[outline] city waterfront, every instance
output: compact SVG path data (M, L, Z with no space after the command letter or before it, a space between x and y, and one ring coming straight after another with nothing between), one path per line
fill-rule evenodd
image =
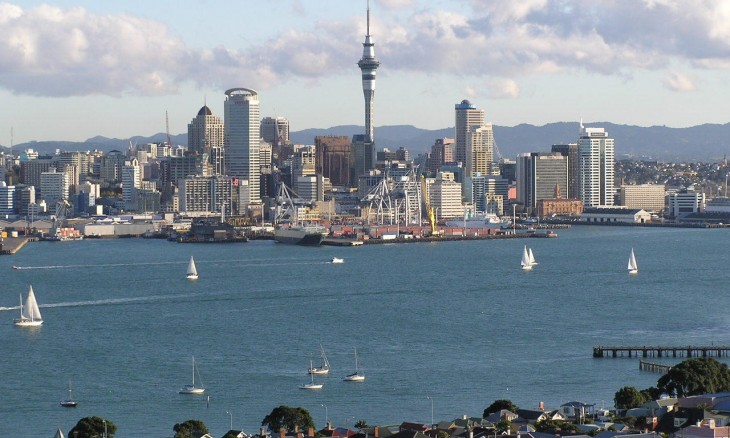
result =
M258 241L233 245L180 245L162 240L123 239L68 242L33 242L15 255L0 258L4 280L0 332L6 377L2 383L4 399L0 436L50 436L58 425L66 432L83 416L97 415L116 422L119 436L171 436L173 424L192 418L202 419L216 437L227 431L231 414L234 427L256 433L263 417L279 404L302 406L310 411L318 428L324 425L326 415L340 427L364 418L370 425L430 420L432 400L436 420L479 414L496 398L509 398L522 407L534 407L543 400L548 408L574 399L611 407L614 391L627 384L642 388L656 384L657 374L638 371L638 358L592 358L594 345L726 345L730 342L728 308L727 231L720 229L663 229L577 226L560 232L558 239L516 239L395 245L305 248ZM38 330L14 328L18 298L32 284L46 323ZM301 391L310 359L317 361L320 342L325 347L333 369L319 392ZM206 390L205 396L179 395L177 389L190 382L190 358L195 355ZM531 246L539 263L530 273L519 270L520 255L524 244ZM345 383L340 379L354 370L354 348L366 378L364 383ZM194 255L200 277L195 283L184 279L189 256ZM625 266L632 246L636 252L640 274L629 277ZM70 379L79 408L60 408ZM653 358L654 362L673 364L681 359ZM329 264L331 257L343 257L343 264Z

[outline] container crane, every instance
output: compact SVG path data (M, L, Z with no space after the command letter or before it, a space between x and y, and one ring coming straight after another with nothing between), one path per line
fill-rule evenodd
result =
M431 229L431 236L440 236L440 231L437 227L437 221L434 212L433 208L431 207L425 180L424 176L422 174L421 179L421 185L422 197L424 205Z

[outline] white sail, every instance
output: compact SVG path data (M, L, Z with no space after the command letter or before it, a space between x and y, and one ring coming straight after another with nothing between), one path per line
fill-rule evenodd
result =
M529 270L533 267L532 266L530 258L527 247L525 246L523 250L523 252L521 262L521 266L523 270Z
M200 376L196 366L194 357L192 357L192 384L183 386L179 391L180 394L204 394L205 390L201 381ZM195 379L197 373L199 383L201 384L197 387Z
M628 263L628 269L629 273L638 273L638 267L633 249L632 247Z
M42 317L31 285L29 291L24 310L27 313L24 316L32 321L42 321Z
M530 261L530 264L533 265L533 266L538 264L535 259L533 252L531 248L528 248L528 252Z
M190 279L197 279L198 275L194 260L192 256L191 255L187 270L187 278Z

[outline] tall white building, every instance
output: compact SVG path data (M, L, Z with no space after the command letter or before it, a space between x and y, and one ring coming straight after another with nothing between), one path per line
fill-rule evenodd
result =
M133 159L125 164L122 168L122 193L125 209L128 210L133 211L137 209L137 192L141 187L142 184L141 169L137 160Z
M472 125L467 135L465 169L466 167L468 178L475 173L485 175L492 174L493 153L494 145L493 127L491 123L486 123L481 125Z
M484 110L478 109L468 100L462 100L460 103L455 105L455 144L454 148L455 154L454 158L456 162L467 163L467 144L470 130L474 126L480 126L484 125Z
M0 181L0 217L10 216L14 214L14 200L15 186L8 186L4 181Z
M256 91L245 88L234 88L226 91L226 100L224 104L225 134L225 148L227 171L228 175L248 182L248 190L242 191L239 200L239 211L244 212L249 204L260 204L260 153L259 149L260 139L260 112L258 95Z
M581 122L578 144L579 171L578 186L579 199L583 201L585 207L610 206L614 205L614 180L615 164L614 139L609 137L604 128L585 128Z
M57 172L55 168L51 168L49 171L41 173L40 182L40 187L42 195L42 199L51 207L61 200L67 200L69 195L70 181L67 172Z
M454 175L450 172L439 172L435 180L428 188L431 205L435 212L438 218L454 218L463 217L464 213L464 209L461 199L461 184L454 181Z

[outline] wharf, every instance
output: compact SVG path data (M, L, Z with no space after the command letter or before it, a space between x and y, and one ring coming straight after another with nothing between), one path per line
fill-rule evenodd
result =
M682 357L729 357L730 346L693 346L689 345L687 346L593 346L593 358L613 357L614 358L627 356L630 357L639 357L640 355L645 358L650 357Z
M31 237L9 237L7 238L3 238L0 244L0 255L11 255L16 253L28 243L28 242L37 240L37 238Z

